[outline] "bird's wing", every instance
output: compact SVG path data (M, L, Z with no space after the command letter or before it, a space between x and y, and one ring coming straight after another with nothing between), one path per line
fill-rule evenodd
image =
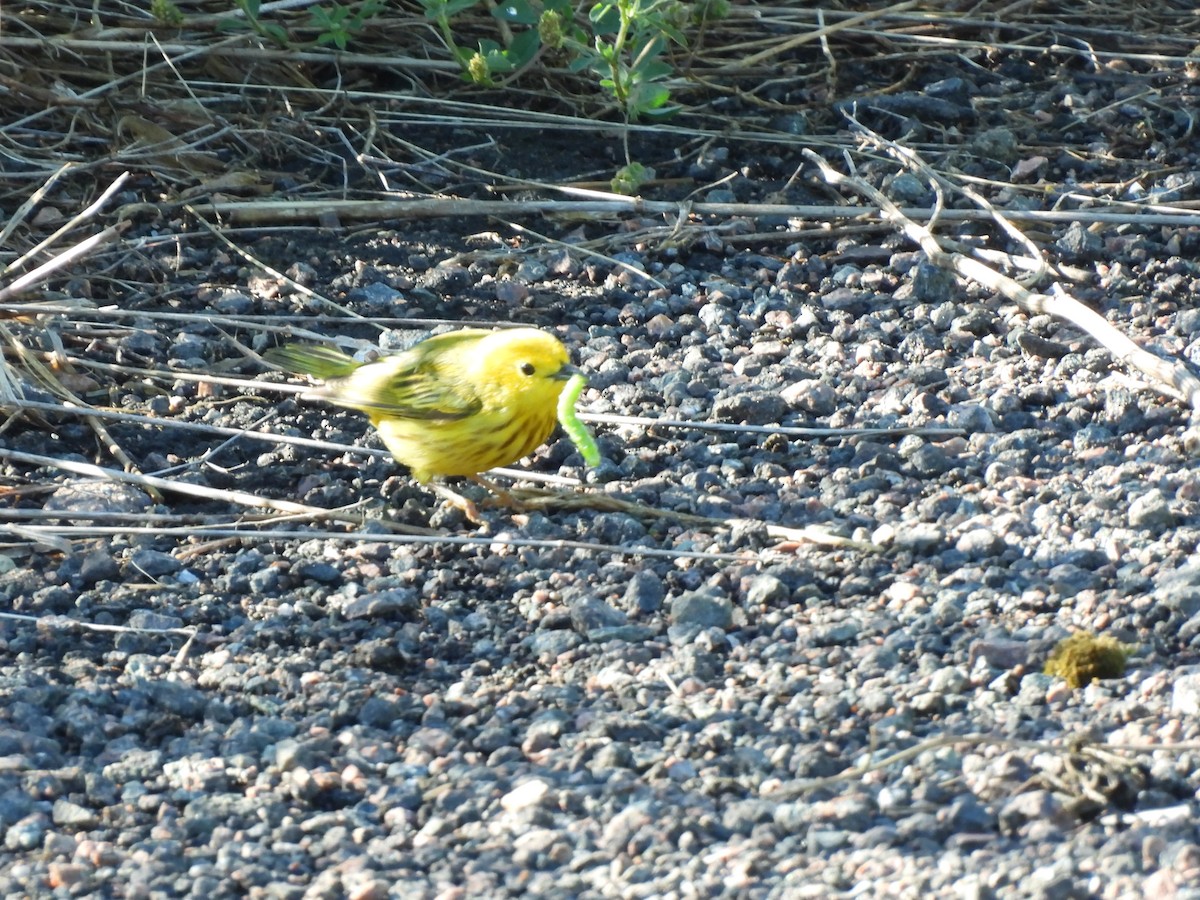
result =
M476 329L467 329L432 337L401 353L360 368L339 383L330 383L331 392L374 418L391 416L427 420L447 420L462 419L480 412L482 402L476 390L462 375L463 364L474 343L489 332Z
M266 350L263 355L264 360L271 364L293 374L309 375L323 380L348 375L363 364L348 355L332 347L314 344L290 344Z

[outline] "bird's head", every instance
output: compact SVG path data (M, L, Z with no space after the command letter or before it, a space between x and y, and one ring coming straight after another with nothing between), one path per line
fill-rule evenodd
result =
M566 381L579 370L570 363L568 350L554 335L532 328L521 328L494 332L479 343L476 364L480 382L490 385L494 391L510 396L523 395L534 401L552 403L556 401Z

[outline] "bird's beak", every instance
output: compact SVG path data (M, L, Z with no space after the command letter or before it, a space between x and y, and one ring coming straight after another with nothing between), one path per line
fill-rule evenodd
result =
M560 368L552 377L556 380L566 381L575 375L584 375L581 369L571 364L567 364Z

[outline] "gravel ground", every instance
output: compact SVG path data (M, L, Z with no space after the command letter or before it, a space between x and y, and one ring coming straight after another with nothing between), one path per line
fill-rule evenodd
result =
M379 456L235 441L168 428L115 423L112 434L140 467L186 481L330 507L362 500L373 514L486 542L396 544L378 523L342 538L331 524L290 524L297 537L231 541L130 532L31 552L16 532L0 589L12 612L44 620L0 622L0 895L229 898L704 897L1200 897L1200 566L1200 467L1188 409L1123 373L1082 334L943 274L884 226L745 243L713 231L685 248L627 248L618 257L665 286L610 263L549 250L519 255L471 239L489 223L471 220L329 239L268 236L254 253L364 316L529 322L559 332L591 379L583 410L711 423L912 429L914 433L821 438L672 426L600 425L603 466L589 474L565 438L540 450L525 468L583 478L585 494L631 501L664 514L555 506L520 514L493 508L478 531ZM956 115L974 155L928 150L973 176L1006 181L1023 160L1059 192L1006 193L1011 203L1088 207L1087 194L1194 202L1197 161L1185 118L1102 81L1074 90L1041 72L987 74L964 66L963 82L915 85L878 116L911 124L916 145ZM1194 361L1200 353L1200 228L1060 225L1036 235L1048 254L1085 272L1069 289L1145 346ZM118 277L152 284L163 270L203 272L170 306L245 322L238 339L259 349L277 340L250 319L321 311L274 279L236 268L213 240L133 258ZM228 340L229 325L175 324L147 315L67 336L93 359L264 377ZM747 202L786 189L789 203L832 200L796 151L727 142L663 173L706 183L743 170L703 199ZM218 501L146 494L6 461L7 509L234 515ZM278 397L181 380L160 393L133 379L113 392L115 406L176 421L248 428ZM1051 646L1075 630L1097 631L1137 647L1125 674L1075 689L1041 672ZM1004 155L1040 126L1055 134L1067 115L1091 128L1150 121L1154 134L1115 155ZM286 399L268 426L276 432L377 447L359 415ZM97 458L90 430L67 420L8 426L6 448L82 461ZM858 173L908 206L931 201L925 184L864 156ZM789 540L767 526L817 527L858 544L834 548ZM377 338L377 330L311 318L308 329ZM734 232L788 227L784 222L732 221ZM990 226L954 226L956 238L994 233ZM68 628L68 621L137 631Z

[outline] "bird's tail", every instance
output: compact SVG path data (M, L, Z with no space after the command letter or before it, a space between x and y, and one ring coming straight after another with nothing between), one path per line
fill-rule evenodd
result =
M288 344L283 346L269 349L263 353L263 358L269 363L291 373L307 375L323 380L347 376L362 364L348 355L332 347L314 344Z

